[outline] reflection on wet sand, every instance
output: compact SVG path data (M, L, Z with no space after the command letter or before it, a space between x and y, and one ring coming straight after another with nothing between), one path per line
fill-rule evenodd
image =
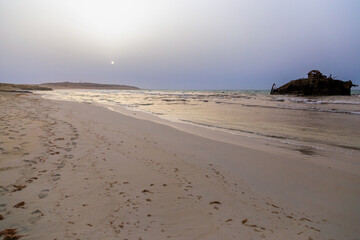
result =
M219 129L236 134L241 134L278 139L288 143L299 143L303 145L315 147L339 148L343 150L360 150L360 131L357 126L360 116L360 98L357 93L350 96L302 97L269 95L266 91L152 91L140 90L136 91L102 90L58 90L53 92L46 93L46 97L54 99L96 103L107 107L122 106L132 110L150 113L171 121L179 121Z

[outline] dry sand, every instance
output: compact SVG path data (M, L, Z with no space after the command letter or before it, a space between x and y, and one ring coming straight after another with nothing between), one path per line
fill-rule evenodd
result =
M360 176L358 154L326 153L280 147L265 141L248 140L201 128L190 127L185 131L154 122L131 117L89 104L50 101L31 94L0 93L0 215L0 234L16 237L22 235L21 239L302 239L360 239ZM15 231L1 232L6 229L15 229Z

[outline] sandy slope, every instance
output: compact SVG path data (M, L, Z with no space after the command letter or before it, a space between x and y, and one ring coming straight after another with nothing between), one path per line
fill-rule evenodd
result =
M360 220L360 178L359 165L351 158L344 156L345 167L337 158L322 155L310 156L294 151L257 144L249 146L210 139L187 133L165 125L129 117L94 105L43 100L36 96L1 94L0 117L0 213L4 219L0 221L0 230L14 228L26 239L328 239L358 239ZM12 207L23 201L24 205L18 208ZM207 133L214 138L215 133Z

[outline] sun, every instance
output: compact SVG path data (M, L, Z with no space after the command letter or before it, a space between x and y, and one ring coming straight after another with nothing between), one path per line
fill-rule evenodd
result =
M109 62L113 65L114 63L115 65L115 61L114 61Z

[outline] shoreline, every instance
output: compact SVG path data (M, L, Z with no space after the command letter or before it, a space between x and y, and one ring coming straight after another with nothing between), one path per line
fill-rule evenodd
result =
M327 167L331 166L336 169L356 174L360 173L360 167L357 163L360 156L360 152L358 149L348 148L341 146L335 146L323 143L315 143L299 140L276 138L269 137L262 134L238 133L231 131L227 131L222 128L214 127L183 121L171 120L146 111L134 109L130 109L124 106L109 106L96 103L80 102L69 100L61 100L48 98L46 95L38 94L43 98L52 101L86 104L95 106L109 110L132 118L136 118L142 120L149 121L171 127L183 132L217 141L249 148L256 150L260 149L291 157L303 158L315 164L320 164Z
M239 91L234 95L208 95L204 92L191 93L175 92L155 93L155 97L150 93L145 92L140 94L127 92L123 94L95 92L91 91L81 94L75 90L70 94L58 92L42 94L44 98L55 100L66 101L84 102L101 106L124 114L173 126L193 134L193 129L189 131L187 125L198 126L212 130L259 139L264 139L270 142L278 142L298 148L301 152L310 154L317 150L333 152L341 152L345 154L356 154L360 156L356 116L345 116L344 113L358 111L356 107L359 103L357 98L352 100L354 104L346 105L349 101L345 99L335 101L332 97L318 101L283 97L279 103L278 99L268 95L243 95ZM321 122L317 121L311 122L315 117L321 119L329 119L329 121ZM272 118L277 115L281 116L275 122ZM219 116L228 114L225 119ZM272 113L270 109L281 112ZM338 108L340 102L345 104ZM269 121L265 120L259 121L259 119L269 119ZM192 116L197 114L200 110L199 116ZM193 110L190 105L195 105ZM342 123L347 120L347 124ZM338 130L344 128L342 132ZM89 98L84 97L88 94ZM251 123L253 118L255 122ZM164 111L166 108L169 112Z
M46 100L34 95L19 95L12 105L24 112L30 111L26 107L32 107L32 122L29 126L40 124L39 148L33 147L27 156L18 156L0 161L2 187L9 191L1 191L5 211L0 212L5 217L0 222L1 230L15 226L26 239L47 239L51 237L75 239L116 239L120 238L167 239L221 239L235 238L272 239L286 238L291 239L349 239L359 235L360 209L357 203L360 198L360 176L359 165L352 159L338 160L338 156L308 155L254 139L237 138L235 145L234 140L217 132L191 127L186 131L162 124L129 116L90 104ZM21 200L26 201L25 209L12 209L13 204ZM27 188L11 193L14 184L26 184ZM22 119L15 116L7 122L9 128L16 126L15 121ZM6 172L10 173L7 184L2 184ZM26 183L31 177L38 177L31 183ZM23 162L23 160L36 161L37 163ZM42 213L32 216L38 210ZM41 193L47 197L40 198Z

